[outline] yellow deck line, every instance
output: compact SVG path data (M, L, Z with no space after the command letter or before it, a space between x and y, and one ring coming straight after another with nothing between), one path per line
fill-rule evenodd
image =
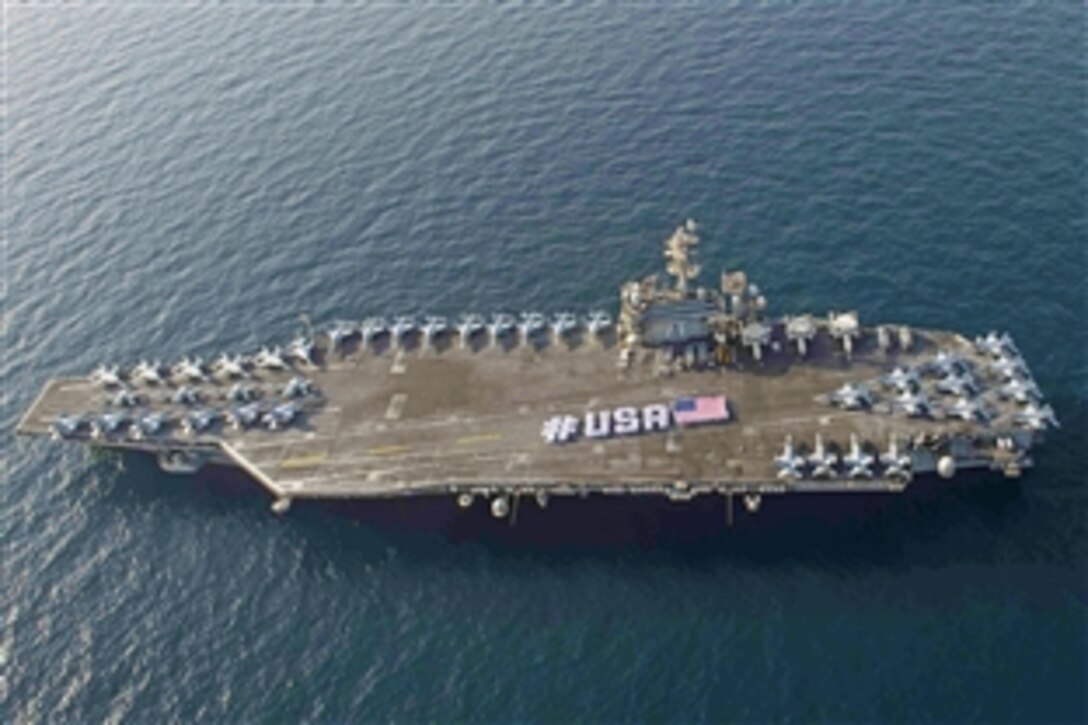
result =
M490 434L483 434L459 438L456 442L459 445L469 445L477 443L499 440L503 436L498 433L492 433Z
M370 448L367 452L373 455L387 455L406 451L410 450L410 446L402 445L390 445L374 448Z
M325 452L311 455L285 459L279 463L279 468L289 470L316 467L324 463L327 456Z

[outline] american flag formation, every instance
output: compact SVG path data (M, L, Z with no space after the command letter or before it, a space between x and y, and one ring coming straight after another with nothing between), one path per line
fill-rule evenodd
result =
M674 401L672 405L673 416L677 424L682 426L695 425L705 423L728 421L730 417L726 396L698 396L680 398Z

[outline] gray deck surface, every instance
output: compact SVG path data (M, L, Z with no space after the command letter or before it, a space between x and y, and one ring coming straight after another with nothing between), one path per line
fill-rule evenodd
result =
M955 420L914 419L893 413L842 411L813 399L849 381L867 381L880 402L881 388L872 381L895 365L929 360L939 346L979 360L969 341L947 332L918 333L910 354L879 353L870 329L848 363L825 332L818 336L804 361L785 345L758 364L742 354L740 366L660 376L651 353L624 371L617 367L615 349L592 340L571 344L491 346L463 349L453 340L438 350L418 345L408 351L353 349L346 356L323 354L318 368L299 367L297 371L256 374L253 383L265 387L269 398L295 372L308 376L320 391L298 423L285 430L234 430L223 426L191 438L174 428L157 441L134 443L122 435L97 443L133 448L185 447L199 444L217 447L277 495L293 497L377 497L493 486L524 491L590 489L618 493L685 483L751 491L756 483L797 489L902 488L888 481L802 481L792 485L777 481L772 460L790 434L802 453L810 450L817 431L837 450L846 450L852 432L866 444L884 451L893 433L903 442L918 432L964 432L982 425ZM568 414L581 418L586 411L670 401L691 394L725 394L734 418L730 423L602 440L580 439L564 445L549 445L541 436L542 423L551 415ZM50 382L19 425L20 434L49 435L51 422L58 414L105 410L112 394L85 379L63 379ZM133 386L151 399L143 408L183 413L184 407L162 402L169 389ZM210 407L228 407L220 398L227 383L200 383ZM1008 405L992 400L1002 415L991 424L1007 423Z

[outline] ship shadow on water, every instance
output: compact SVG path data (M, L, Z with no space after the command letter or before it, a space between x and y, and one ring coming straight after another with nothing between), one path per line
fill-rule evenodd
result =
M703 495L686 502L671 502L663 496L621 496L553 497L542 510L531 496L522 498L506 519L494 519L485 500L476 500L468 510L459 508L453 495L353 501L296 501L280 522L315 545L352 546L342 539L361 536L423 555L431 546L418 546L423 540L447 549L464 545L484 547L502 555L539 554L588 555L635 550L671 552L689 557L725 557L765 564L839 560L887 567L911 563L905 549L913 543L938 540L966 525L984 527L995 535L1022 524L1029 508L1021 484L990 473L968 473L951 482L925 478L913 482L904 493L837 493L764 496L759 512L748 513L740 496L733 497L732 525L725 496ZM116 472L107 495L115 504L138 506L164 505L175 515L277 518L268 510L272 500L250 477L233 468L211 465L192 477L162 474L149 456L125 455L123 465L101 464Z
M478 544L503 553L584 553L636 550L663 550L691 556L726 556L760 562L846 559L893 565L902 560L904 545L915 540L937 538L967 521L980 521L999 530L1020 520L1024 502L1020 485L987 474L957 480L952 491L946 481L918 481L904 494L800 494L765 497L758 513L747 512L741 496L733 497L732 525L725 496L702 496L686 502L671 502L663 496L593 496L551 499L544 510L530 497L522 499L508 519L494 519L485 501L477 501L467 510L459 509L451 496L396 500L310 503L298 506L288 515L302 518L305 526L325 526L331 516L383 531L393 537L413 531L439 533L452 544Z

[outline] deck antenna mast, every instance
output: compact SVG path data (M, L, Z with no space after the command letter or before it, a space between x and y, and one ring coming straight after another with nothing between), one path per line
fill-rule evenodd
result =
M695 232L697 227L693 220L688 219L683 226L678 227L671 237L667 240L664 255L668 261L666 267L666 272L675 278L675 289L680 299L688 296L688 282L698 276L700 269L699 265L693 262L691 258L694 253L693 248L698 244L699 239Z

